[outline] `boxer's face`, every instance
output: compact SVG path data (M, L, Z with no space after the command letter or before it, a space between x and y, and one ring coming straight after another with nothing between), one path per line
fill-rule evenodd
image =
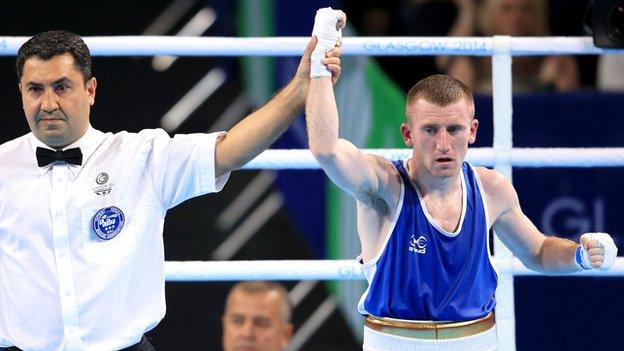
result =
M450 177L458 174L467 152L468 145L474 143L479 122L474 117L474 105L466 99L462 98L456 102L443 107L420 98L408 106L407 115L409 120L400 127L406 145L413 148L413 161L418 168L427 172L436 177Z
M90 107L95 103L96 79L92 78L85 82L82 73L76 68L74 58L69 54L61 54L46 60L42 60L36 57L29 58L25 61L22 75L19 84L25 116L31 130L36 137L45 144L54 148L62 148L76 141L85 134L89 124Z

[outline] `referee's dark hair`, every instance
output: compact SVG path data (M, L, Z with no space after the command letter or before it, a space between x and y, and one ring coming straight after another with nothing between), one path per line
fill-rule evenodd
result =
M23 72L24 65L27 59L33 56L45 61L50 59L57 55L70 54L74 59L76 69L82 73L85 84L92 76L91 66L92 64L91 56L87 46L81 37L76 34L65 31L54 30L40 33L35 35L23 44L18 51L16 62L16 70L18 81L20 80Z

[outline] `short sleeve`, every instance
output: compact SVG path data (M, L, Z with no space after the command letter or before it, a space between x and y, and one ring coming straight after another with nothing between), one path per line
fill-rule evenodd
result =
M216 141L224 132L204 134L190 134L176 135L172 138L168 136L166 132L162 131L157 134L153 141L151 169L155 190L166 208L171 208L188 199L204 194L218 192L223 188L229 177L229 173L216 178L215 155Z

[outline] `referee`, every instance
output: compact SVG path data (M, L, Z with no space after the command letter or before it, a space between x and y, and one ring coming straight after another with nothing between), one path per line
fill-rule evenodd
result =
M192 197L221 191L231 171L238 169L265 149L285 131L303 108L309 83L310 55L317 41L310 41L293 80L269 102L236 125L229 132L170 136L161 129L145 130L135 133L108 133L94 129L89 122L90 109L95 103L97 83L91 72L91 56L84 42L77 34L61 31L48 31L34 36L19 49L16 66L24 113L32 132L0 145L0 306L0 350L154 350L143 335L156 326L165 315L163 225L167 210ZM323 61L332 72L334 82L340 74L338 46Z

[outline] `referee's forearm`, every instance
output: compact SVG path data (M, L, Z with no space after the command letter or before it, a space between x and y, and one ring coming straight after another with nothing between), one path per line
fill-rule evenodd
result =
M217 145L216 156L217 176L240 168L264 151L273 143L288 129L295 119L303 110L308 85L306 81L295 78L274 97L262 107L248 116L233 127Z

